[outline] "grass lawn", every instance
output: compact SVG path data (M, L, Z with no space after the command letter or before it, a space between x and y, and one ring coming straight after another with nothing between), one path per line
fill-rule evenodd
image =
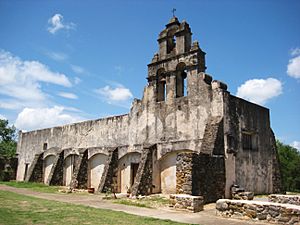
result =
M165 220L161 220L152 218L142 217L114 211L75 205L53 201L45 200L5 191L0 191L0 225L9 225L16 224L14 225L33 224L69 224L67 225L76 224L116 224L120 225L125 224L135 225L146 224L183 224Z
M125 198L113 200L112 202L115 203L127 205L130 205L140 207L150 208L167 207L169 204L169 199L157 196L153 195L155 196L148 196L144 198L140 199L133 199Z
M42 183L26 182L9 181L9 182L0 181L0 184L2 184L18 188L28 188L34 191L44 192L48 193L52 193L59 192L57 191L61 188L58 186L49 186Z

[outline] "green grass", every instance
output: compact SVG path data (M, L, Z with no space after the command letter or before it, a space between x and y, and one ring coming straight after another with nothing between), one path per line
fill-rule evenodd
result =
M132 215L126 213L88 207L46 200L22 195L6 191L0 191L0 200L1 204L0 211L0 225L9 225L54 224L66 224L70 225L85 224L116 224L120 225L127 224L134 225L147 224L151 225L160 224L164 225L169 224L181 224L183 223L178 223L167 220L162 220L151 218Z
M126 198L113 200L113 203L135 206L139 207L152 208L165 207L169 205L169 199L157 196L150 196L140 199L130 199Z
M40 183L28 182L24 182L10 181L8 182L0 181L0 184L4 184L10 186L18 188L26 188L30 189L34 191L50 193L54 193L59 191L58 190L61 188L57 186L50 186Z

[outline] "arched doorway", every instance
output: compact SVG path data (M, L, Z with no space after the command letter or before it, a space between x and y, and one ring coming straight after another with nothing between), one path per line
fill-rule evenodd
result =
M53 166L55 160L55 156L54 155L51 155L47 156L44 160L44 183L46 184L48 179Z
M118 178L119 176L118 183L118 191L122 193L126 193L131 190L131 188L135 181L135 179L140 161L141 154L136 152L132 152L125 155L119 160L118 173Z
M78 159L78 155L72 154L68 156L67 156L64 163L64 184L65 186L69 186L71 184L73 172L74 172L75 166Z
M94 154L89 160L89 187L93 187L93 188L97 189L100 183L101 178L104 170L105 164L107 160L108 156L104 154Z
M161 177L161 193L166 194L175 194L176 192L176 164L177 152L172 152L168 153L160 159Z

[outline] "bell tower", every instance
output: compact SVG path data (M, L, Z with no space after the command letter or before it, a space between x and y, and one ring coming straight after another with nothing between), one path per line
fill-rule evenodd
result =
M185 21L179 22L177 17L173 16L165 27L165 29L161 31L158 38L159 50L154 56L151 63L148 66L148 77L147 77L149 85L153 86L155 90L155 96L157 102L171 101L172 98L180 98L189 95L190 88L189 81L189 77L190 77L206 70L205 61L205 53L201 50L197 41L192 42L192 33L189 24Z

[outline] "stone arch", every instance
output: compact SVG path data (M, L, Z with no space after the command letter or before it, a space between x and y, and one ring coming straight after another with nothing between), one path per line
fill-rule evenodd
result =
M126 154L119 159L118 166L118 192L124 193L132 191L131 190L131 188L135 180L135 178L137 171L141 158L141 153L137 152L131 152Z
M76 154L69 154L65 157L64 162L64 184L65 186L69 186L71 183L74 170L77 163L78 159L79 156Z
M176 84L175 88L176 98L186 96L187 94L187 75L186 64L184 62L180 62L176 67Z
M49 154L44 158L43 165L43 177L44 181L42 181L46 184L49 178L49 176L52 170L52 168L55 162L56 157L57 156L53 154Z
M93 156L89 158L88 165L88 183L89 187L93 187L93 188L97 189L100 183L101 179L104 169L105 165L107 161L108 157L106 154L100 153L95 153L97 154L93 154Z
M163 68L161 68L157 70L157 75L156 73L157 79L157 102L164 101L166 100L166 86L165 69Z
M192 150L174 150L166 153L159 159L160 163L160 171L161 183L160 185L161 189L161 193L166 194L172 194L176 193L176 169L177 155L178 153L187 152L192 152Z
M168 31L167 34L167 54L171 53L172 51L176 49L176 36L175 38L176 29L172 29Z

